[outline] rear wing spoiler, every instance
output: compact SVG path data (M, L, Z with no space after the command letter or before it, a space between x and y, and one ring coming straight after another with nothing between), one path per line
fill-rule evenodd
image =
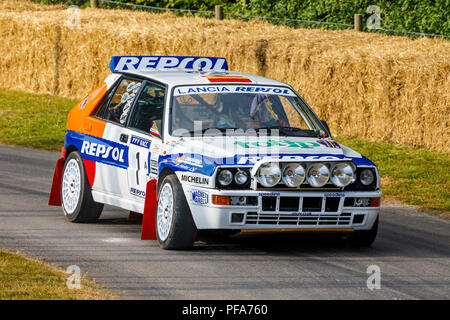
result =
M216 71L225 71L229 69L225 58L217 57L180 56L112 56L109 66L112 72L137 71L149 71L171 69L176 69L200 71L205 71L209 70Z

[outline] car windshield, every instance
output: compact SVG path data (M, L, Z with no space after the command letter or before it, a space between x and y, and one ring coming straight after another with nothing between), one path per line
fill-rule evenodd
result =
M269 135L275 128L280 135L287 135L313 137L321 136L326 133L324 128L316 116L291 89L284 87L274 87L249 85L245 86L229 85L211 85L209 86L180 86L175 88L173 94L169 131L174 136L180 136L200 132L208 134L209 129L216 129L215 132L220 131L227 132L240 129L243 134L251 129L255 132L259 133L263 131Z

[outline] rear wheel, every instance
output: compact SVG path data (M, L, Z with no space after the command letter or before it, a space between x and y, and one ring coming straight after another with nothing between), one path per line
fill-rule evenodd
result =
M93 200L91 190L84 167L82 159L78 152L74 151L67 158L64 166L61 187L61 191L62 207L65 218L69 221L74 222L92 222L98 220L103 209L103 204L98 203Z
M353 234L352 233L348 239L349 244L355 246L361 246L368 247L372 245L375 240L377 235L379 217L378 219L378 216L373 226L370 230L356 230Z
M197 235L197 229L193 220L192 215L180 183L175 175L172 174L165 177L158 192L158 203L156 217L156 234L161 248L166 249L187 249L192 247Z

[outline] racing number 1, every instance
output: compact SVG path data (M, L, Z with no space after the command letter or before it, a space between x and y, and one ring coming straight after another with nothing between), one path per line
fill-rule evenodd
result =
M137 152L136 155L137 165L136 176L136 180L138 186L139 184L139 177L140 163L139 158L140 160L140 152Z

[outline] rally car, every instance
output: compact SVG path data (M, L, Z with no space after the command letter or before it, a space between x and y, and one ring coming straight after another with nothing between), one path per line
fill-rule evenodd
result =
M218 230L244 233L317 231L322 232L342 232L353 244L372 245L377 233L381 194L377 166L367 158L333 140L327 124L321 121L295 90L287 84L260 76L229 71L225 58L209 57L147 56L118 56L111 59L111 74L69 112L64 148L55 170L49 205L61 205L65 217L72 222L97 221L105 203L144 215L143 234L153 234L163 249L181 249L191 247L202 230Z

